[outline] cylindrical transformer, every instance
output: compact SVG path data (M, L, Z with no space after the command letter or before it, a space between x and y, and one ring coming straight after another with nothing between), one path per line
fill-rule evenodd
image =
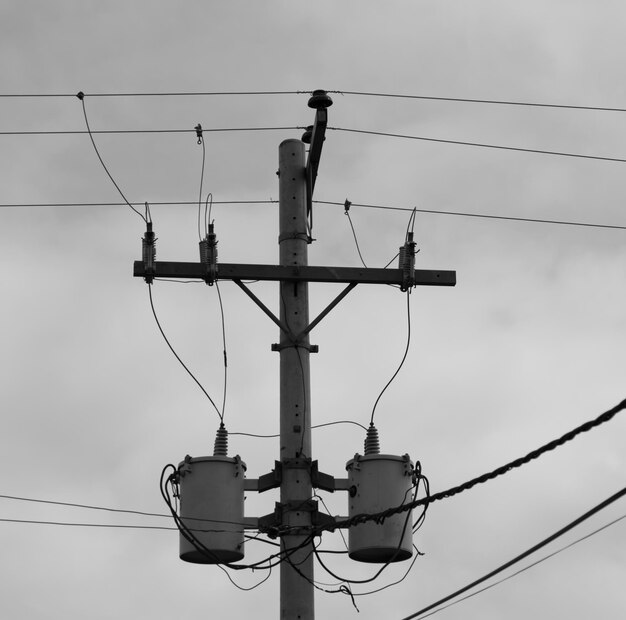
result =
M180 558L188 562L202 564L212 564L229 563L241 560L244 556L244 475L246 467L239 457L212 456L194 458L188 457L178 467L180 490L180 516L185 532L180 534Z
M349 518L362 514L372 514L379 513L412 501L412 495L414 472L413 464L408 455L401 456L378 454L367 454L363 456L357 454L346 465L350 480ZM388 517L380 524L374 521L368 521L354 525L349 528L349 555L352 560L371 563L387 563L405 560L413 555L411 509Z

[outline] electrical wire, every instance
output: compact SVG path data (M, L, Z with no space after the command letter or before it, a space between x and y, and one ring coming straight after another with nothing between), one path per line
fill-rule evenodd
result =
M397 207L384 205L360 203L351 203L351 206L362 208L376 209L409 212L415 211L421 213L480 218L498 220L548 224L600 228L609 229L626 230L626 226L601 224L562 220L553 220L545 219L507 216L451 211L435 210L409 207ZM343 206L345 203L334 201L313 200L314 204Z
M406 291L407 309L407 335L406 344L403 356L397 368L392 376L388 381L379 394L373 406L370 421L370 425L374 425L374 418L377 407L384 393L395 379L405 363L410 348L411 336L410 304L410 289Z
M223 421L226 406L228 379L228 368L227 353L226 338L225 317L224 308L219 284L216 280L215 285L219 302L221 322L223 349L224 376L223 385L223 395L221 419Z
M622 108L601 106L594 106L559 104L505 100L478 99L451 97L416 95L384 93L352 91L326 91L330 93L336 93L344 95L352 95L385 98L394 98L448 102L483 104L525 107L532 107L562 109L574 110L597 111L620 112L626 112L626 108Z
M356 233L350 214L349 209L351 205L350 201L346 199L344 206L344 214L347 216L352 233L360 260L364 267L367 268L367 265L364 260L361 252L358 240Z
M625 495L626 495L626 487L625 487L556 532L522 553L492 571L469 584L444 597L438 601L402 619L405 620L410 620L421 617L425 617L426 612L430 611L453 599L505 570L557 539L595 514L605 508Z
M551 441L527 454L489 472L472 479L460 485L399 507L390 509L379 513L369 514L360 514L344 520L335 522L332 526L322 525L315 527L317 533L326 530L333 530L339 528L345 528L370 521L380 521L399 513L411 510L419 506L428 504L455 496L468 490L479 484L487 482L527 464L548 452L556 449L583 433L587 432L613 419L618 413L626 408L626 399L620 403L592 420L588 421L566 433L561 437Z
M532 107L590 111L617 112L626 112L625 108L615 107L549 103L522 101L451 97L436 96L342 90L327 90L326 93L353 96L362 96L382 98L388 98L481 104ZM310 95L315 89L309 90L259 91L240 91L176 92L135 92L89 93L83 96L87 97L178 97L233 96L261 96L270 95L277 96L306 94ZM59 98L74 97L76 94L64 93L0 93L0 98Z
M327 129L341 132L359 134L406 139L439 143L501 150L519 152L576 158L611 162L626 163L626 159L573 153L569 152L543 150L490 144L428 137L358 129L328 126Z
M85 122L90 139L96 154L101 164L109 178L126 204L138 215L143 219L147 225L149 220L130 203L108 169L101 155L93 137L93 133L89 123L83 93L80 93L76 96L80 99ZM146 207L147 209L147 202Z
M626 230L626 226L564 220L557 220L497 215L454 211L440 210L361 203L351 203L351 207L406 212L411 212L415 210L419 213L477 218L507 221L572 226L619 230ZM57 203L8 203L0 204L0 208L50 208L73 207L98 207L123 206L127 203L111 202L83 202L79 203L59 202ZM278 204L277 200L252 200L212 201L212 204L229 205ZM151 206L176 206L197 205L197 201L152 201ZM344 202L316 200L312 200L314 204L344 206ZM397 254L390 261L387 266L397 258ZM139 206L144 203L130 203Z
M341 420L337 421L312 425L311 429L315 429L334 425L343 424L352 424L358 426L367 432L367 427L360 423L355 421L347 420ZM280 434L258 434L243 432L230 432L229 430L229 435L234 435L247 436L257 438L276 438L280 437Z
M31 130L9 131L0 131L0 135L9 136L23 136L72 135L78 135L87 134L91 135L104 134L118 135L131 134L174 134L195 133L195 129L188 129L169 128L165 129L118 129L86 130ZM233 127L203 128L203 132L254 132L283 131L306 130L304 126L270 126L266 127Z
M83 93L83 97L177 97L200 96L229 96L252 95L256 96L265 95L278 95L311 94L313 91L301 90L287 90L285 91L213 91L183 92L115 92L107 93L103 92L89 93ZM75 94L61 93L50 93L16 94L7 93L0 94L0 98L59 98L72 97L76 96ZM340 92L338 91L329 91L332 92Z
M545 556L540 559L509 575L495 582L461 598L451 602L421 617L424 618L434 615L446 609L486 591L507 581L557 555L566 550L617 523L622 520L626 519L626 514L599 528Z
M148 288L150 304L153 316L160 332L167 345L172 353L181 365L202 391L208 399L220 418L220 421L223 422L223 415L211 397L202 385L175 351L164 331L157 316L153 300L152 291L152 284L148 284Z

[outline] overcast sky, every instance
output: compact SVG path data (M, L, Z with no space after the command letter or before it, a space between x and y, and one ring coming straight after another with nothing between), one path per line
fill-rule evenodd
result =
M327 134L315 192L317 200L395 207L403 210L352 207L351 216L366 264L382 268L401 246L412 209L613 225L612 229L416 213L417 268L457 270L456 288L417 288L411 296L411 346L407 361L379 404L376 416L383 452L418 459L436 493L532 451L625 399L626 271L624 163L332 131ZM331 90L626 108L624 3L615 1L341 1L40 1L3 2L0 11L1 95L84 93L92 130L301 127L314 122L307 95L182 97L89 97L95 93L146 93ZM126 206L86 206L121 201L85 134L5 135L0 135L1 376L0 495L165 513L157 485L163 465L211 453L219 419L208 401L170 353L152 317L146 283L132 276L132 262L140 258L144 222ZM0 616L20 620L201 617L278 619L278 571L250 593L237 590L219 569L182 563L175 531L49 525L0 521ZM551 534L623 487L626 462L624 413L612 421L500 479L432 505L414 542L423 554L400 585L356 599L359 615L346 595L316 593L316 617L399 620L495 568ZM626 159L624 113L334 94L329 127ZM407 336L406 298L395 288L361 285L311 333L321 352L311 358L312 423L343 420L368 424L373 403L402 358ZM505 583L439 613L441 619L619 618L624 612L626 518ZM269 348L280 337L274 324L231 282L222 282L229 370L225 422L229 432L278 433L278 355ZM95 134L108 169L128 199L139 204L198 200L202 152L193 133ZM158 281L152 286L156 311L174 347L217 402L223 398L222 333L216 287ZM203 200L210 191L215 201L277 200L278 144L302 134L301 129L207 133ZM215 204L212 211L223 262L278 263L277 204ZM0 98L0 132L85 130L81 104L75 97ZM309 264L358 266L359 257L343 206L317 204ZM109 525L172 525L169 520L0 499L1 519ZM152 206L160 260L197 261L197 205ZM352 423L313 431L313 456L327 473L344 478L346 462L363 449L364 431ZM253 478L269 472L278 456L278 440L230 436L230 454L240 454ZM625 515L622 499L517 567L523 567ZM343 577L364 580L376 569L333 555L328 561ZM339 290L335 285L310 285L311 315L320 312ZM366 593L400 579L409 566L403 562L353 593ZM246 499L247 517L270 513L277 493ZM276 284L254 285L255 293L278 312ZM323 495L331 514L347 514L346 495ZM249 543L245 560L264 558L266 544ZM258 583L265 573L232 575L245 588ZM324 536L323 547L340 549L343 543L337 534ZM323 584L337 583L318 566L315 577ZM78 203L64 208L6 205Z

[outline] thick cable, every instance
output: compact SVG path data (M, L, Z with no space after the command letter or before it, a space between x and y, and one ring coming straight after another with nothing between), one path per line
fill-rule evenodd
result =
M577 427L554 440L529 453L494 470L472 479L462 484L444 491L433 494L426 498L420 499L410 503L378 513L356 515L348 519L336 522L329 526L322 525L316 528L317 532L349 527L362 523L384 519L396 514L413 509L418 506L428 504L455 496L468 490L479 484L485 483L531 462L544 454L557 448L572 440L579 435L586 432L611 420L618 413L626 408L626 399L614 407L595 418Z

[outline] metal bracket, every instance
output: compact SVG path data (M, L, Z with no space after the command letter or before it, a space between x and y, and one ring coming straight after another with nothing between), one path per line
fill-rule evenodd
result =
M257 479L246 479L244 482L244 490L249 491L255 491L261 493L271 489L279 487L282 481L282 463L275 461L274 469L270 473L262 475Z
M290 342L286 344L282 344L274 343L271 346L271 350L274 351L279 352L285 349L294 347L298 348L302 348L307 350L311 353L319 353L319 346L317 345L305 344L301 342L296 341L294 342Z

